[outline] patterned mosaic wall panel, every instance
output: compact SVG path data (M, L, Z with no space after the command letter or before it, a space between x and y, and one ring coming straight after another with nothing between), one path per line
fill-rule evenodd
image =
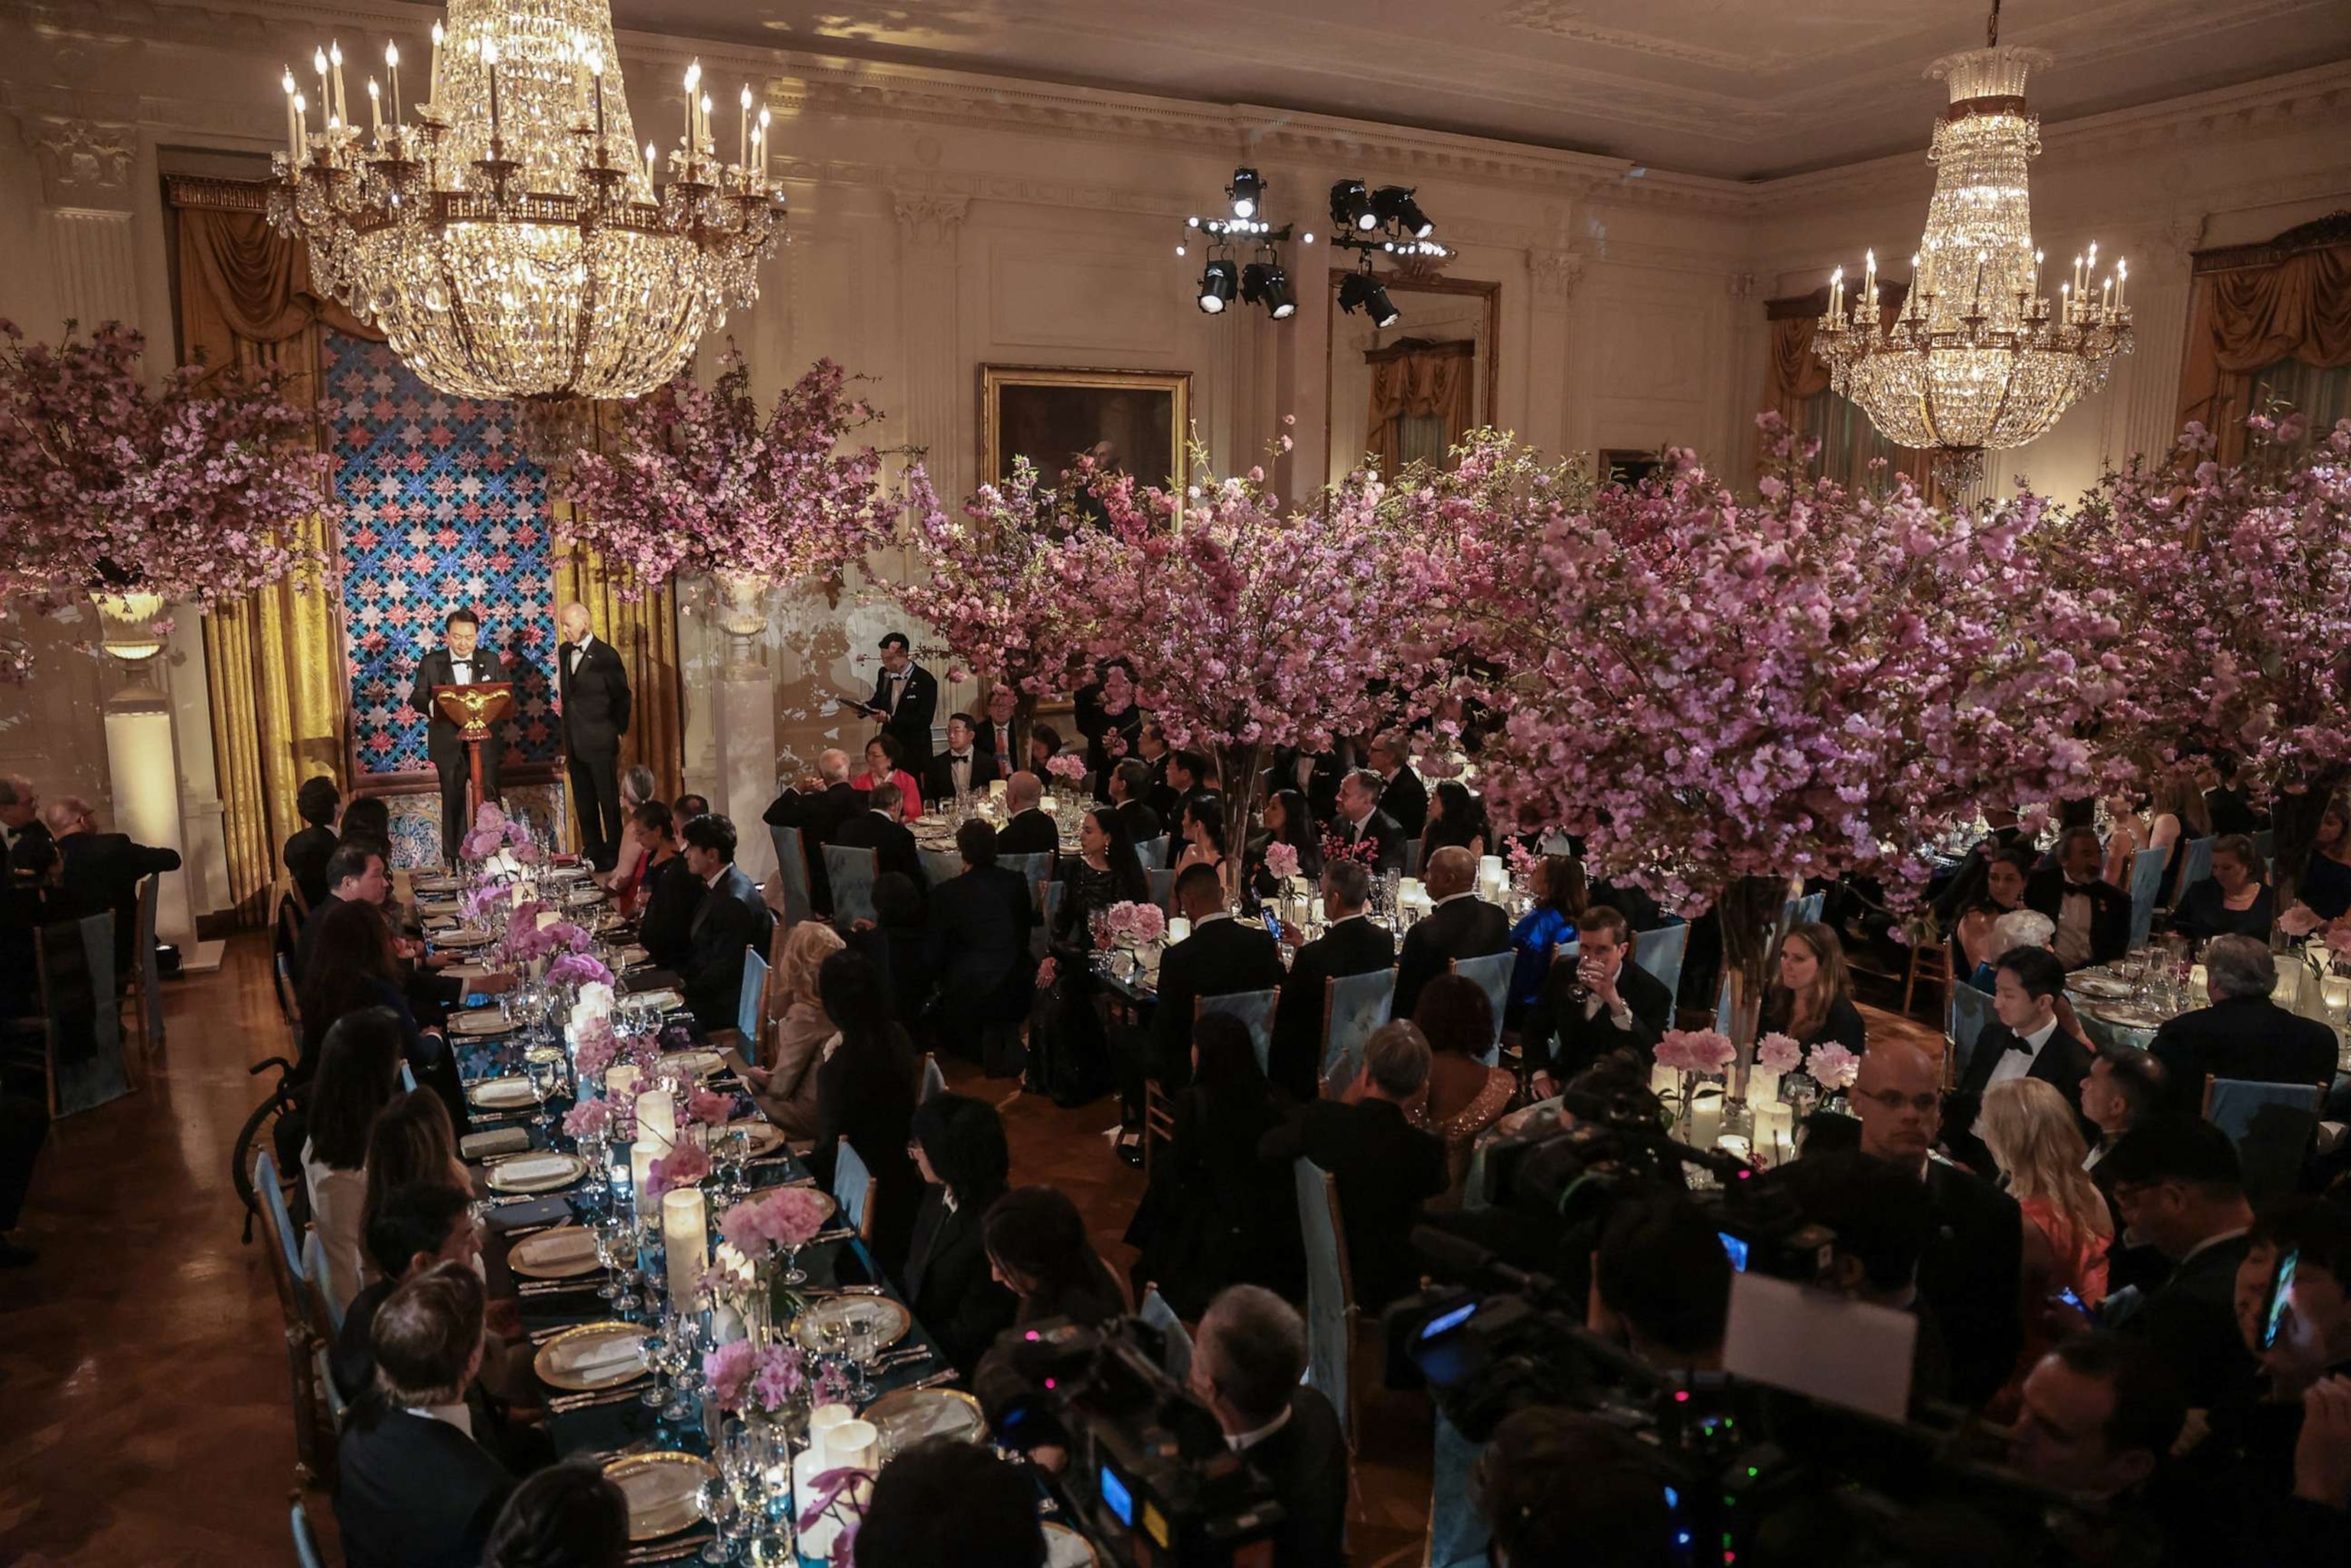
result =
M437 792L412 792L388 797L393 866L413 869L441 865L440 806ZM504 808L511 814L528 820L542 831L562 822L565 805L560 783L503 787Z
M482 620L481 644L504 658L517 697L515 715L501 727L505 767L560 762L551 672L556 638L545 475L520 449L510 404L452 398L425 386L381 343L329 333L327 339L329 413L339 461L337 488L348 509L340 539L350 696L358 772L361 777L429 772L425 716L408 706L418 662L440 640L442 618L454 608L471 608Z

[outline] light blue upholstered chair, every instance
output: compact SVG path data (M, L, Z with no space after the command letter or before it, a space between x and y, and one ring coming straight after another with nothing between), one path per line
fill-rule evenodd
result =
M1392 966L1355 976L1325 979L1321 1075L1330 1093L1342 1092L1361 1069L1369 1035L1389 1019L1396 984L1397 970Z
M874 918L873 888L878 873L878 852L872 849L826 844L823 849L835 919L842 921Z

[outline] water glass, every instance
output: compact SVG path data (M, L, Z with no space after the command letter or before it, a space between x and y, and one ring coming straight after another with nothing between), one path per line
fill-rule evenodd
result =
M879 1352L878 1326L874 1318L867 1313L855 1313L846 1320L844 1338L847 1359L856 1374L857 1380L851 1396L860 1406L872 1400L878 1393L872 1381L872 1364Z
M713 1564L725 1564L734 1556L734 1543L740 1534L742 1509L730 1484L720 1475L705 1479L696 1496L703 1518L712 1525L712 1538L700 1552L701 1561Z

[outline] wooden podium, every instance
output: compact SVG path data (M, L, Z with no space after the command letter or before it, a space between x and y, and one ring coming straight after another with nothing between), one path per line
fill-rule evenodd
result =
M467 750L470 779L466 820L469 829L484 800L481 745L491 737L491 726L509 714L514 706L511 684L504 681L461 685L439 685L433 688L433 699L439 715L456 725Z

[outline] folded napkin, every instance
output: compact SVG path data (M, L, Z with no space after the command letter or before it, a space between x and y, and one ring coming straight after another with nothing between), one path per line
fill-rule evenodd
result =
M515 1204L491 1209L487 1223L492 1229L500 1232L545 1225L570 1218L573 1213L569 1199L560 1195L549 1195L530 1202Z
M541 1265L574 1262L594 1255L596 1250L594 1233L583 1228L567 1228L549 1232L532 1249L531 1259Z
M530 1134L527 1128L509 1127L479 1133L468 1134L459 1140L460 1154L467 1160L475 1160L494 1155L520 1152L530 1148Z
M567 1369L577 1375L593 1375L626 1364L643 1365L643 1354L639 1338L633 1335L616 1334L587 1342L567 1357Z
M575 1168L569 1156L559 1153L551 1152L534 1155L520 1156L497 1167L508 1180L545 1178L567 1173Z

